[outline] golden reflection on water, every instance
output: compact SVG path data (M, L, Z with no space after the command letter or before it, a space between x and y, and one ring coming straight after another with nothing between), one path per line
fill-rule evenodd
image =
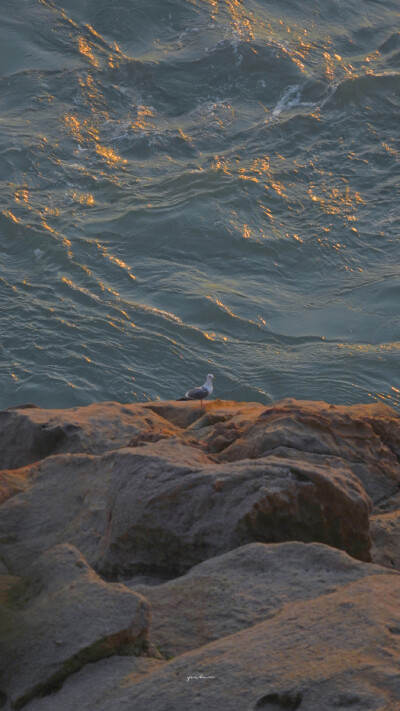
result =
M226 0L225 4L230 13L233 26L235 31L241 39L248 41L254 39L254 34L253 30L252 17L251 13L246 12L241 1L237 0Z
M392 342L378 344L364 343L359 344L345 343L339 343L338 347L342 349L356 353L378 353L382 351L387 352L391 352L400 350L400 341L396 341Z
M224 311L230 315L231 317L240 319L240 317L236 314L227 306L221 301L215 297L211 296L212 295L207 295L206 298L217 305L218 306Z
M27 189L23 188L19 188L15 190L14 194L14 198L17 203L23 203L27 204L29 201L29 193Z
M58 207L50 205L37 207L31 204L30 199L31 194L26 186L16 186L10 182L10 187L13 192L14 201L22 216L17 217L10 209L3 211L3 214L14 222L18 223L23 222L28 228L32 226L30 223L36 218L39 219L41 225L44 230L54 236L55 239L60 240L63 245L67 250L68 256L72 258L71 245L71 241L66 237L58 232L58 230L49 223L49 219L60 217L61 212Z
M226 12L229 15L230 25L229 31L242 40L248 41L254 38L253 30L254 26L254 17L248 9L244 8L242 0L225 0L225 3L218 0L188 0L195 6L201 5L210 7L210 17L213 22L221 22L222 27L224 24L223 17Z
M128 264L127 264L121 259L116 257L109 252L107 247L103 245L100 242L96 241L94 243L103 256L109 260L109 261L123 269L132 280L136 280L136 277L131 273L131 269Z
M225 304L219 299L209 294L205 297L234 319L243 320L242 317L235 313ZM266 325L266 321L260 316L258 316L258 320L254 320L250 318L246 318L246 322L254 325L260 328ZM229 339L227 337L220 335L212 334L218 339L226 343Z
M99 128L87 119L79 120L78 116L68 113L63 118L65 125L70 133L80 146L85 146L86 150L93 148L95 152L109 168L113 168L117 166L122 166L126 164L127 160L123 158L112 148L101 144L99 140ZM109 116L103 112L102 117L102 121L107 120Z
M313 205L330 218L337 217L346 222L350 231L359 234L355 224L358 220L357 213L359 205L365 205L365 201L359 191L352 189L345 178L319 167L318 158L312 159L301 165L295 161L287 160L284 155L277 154L273 155L261 155L248 162L236 156L232 159L222 155L215 155L209 168L227 176L231 176L250 183L258 184L264 188L266 195L274 193L286 202L288 209L296 209L296 205L304 205L304 198L306 195ZM266 204L267 200L258 198L256 203L272 225L277 216L273 206ZM234 212L232 212L232 223L242 234L245 239L252 237L252 225L248 224L239 225ZM318 181L311 180L307 183L297 180L296 175L305 174L306 168L318 177ZM282 171L279 161L283 163L284 173L291 172L291 179L281 179ZM396 150L388 144L382 147L393 155ZM321 225L319 230L329 233L332 226ZM346 248L338 243L330 247L337 251ZM299 242L303 240L297 235L289 235ZM283 206L278 205L279 213ZM349 155L349 160L354 157Z
M252 235L252 232L250 227L248 224L244 224L242 230L242 234L245 239L249 239Z
M382 142L382 146L384 150L395 158L398 159L400 156L400 151L396 149L393 145L391 145L387 142ZM392 138L393 139L389 139L389 140L394 142L396 140Z
M337 66L341 59L340 55L332 54L326 50L322 55L323 56L325 71L324 69L325 77L330 81L334 80L336 73Z
M58 235L58 234L57 230L56 230L48 224L48 223L43 216L41 222L41 223L44 229L54 235ZM71 247L71 243L69 240L65 240L69 247L70 245Z
M258 183L258 181L256 177L254 176L247 175L245 169L240 169L237 177L241 180L247 181L251 181L257 183Z
M119 164L126 164L127 160L123 158L116 153L112 148L104 146L98 143L95 147L96 152L102 157L109 166L113 166Z
M19 223L21 221L10 211L12 210L7 209L2 212L3 215L8 218L15 223Z
M270 208L262 203L263 202L259 202L259 205L263 213L270 221L272 223L274 220L275 219Z
M232 173L229 169L229 164L228 159L223 156L215 156L212 162L211 166L211 170L219 171L228 175L232 175Z
M81 92L81 98L83 105L89 109L94 114L97 121L103 116L104 120L108 117L108 113L106 109L106 102L104 96L96 85L93 75L89 72L85 72L85 74L78 76L78 82Z
M98 32L89 24L80 27L69 17L65 11L57 8L45 0L41 0L44 5L60 16L80 32L76 40L78 52L87 63L88 70L77 77L80 93L80 104L90 111L92 118L82 118L78 109L66 113L62 118L64 126L77 143L86 150L92 149L112 173L106 176L112 181L117 182L117 178L113 173L116 167L123 167L127 162L115 149L100 142L100 127L111 119L107 107L107 100L102 92L98 87L92 72L101 68L101 62L111 67L117 66L118 62L125 57L116 43L108 44ZM84 203L89 206L94 203L90 199ZM141 115L144 116L146 110L142 109Z
M270 174L270 158L267 154L263 156L260 156L253 159L247 168L240 168L240 173L247 171L253 175L253 177L258 176L259 179L265 180L265 176Z
M89 289L77 284L71 279L62 275L61 281L72 289L100 303L101 301L100 297L93 293Z
M79 203L81 205L93 206L95 203L93 195L89 193L80 193L74 190L71 194L71 199L75 202Z
M80 144L84 144L88 140L98 140L98 131L91 126L87 120L80 121L75 115L70 114L66 114L63 118L65 124L67 128L72 135Z
M116 43L110 45L89 25L85 25L88 36L84 36L85 30L77 26L62 9L59 14L80 31L77 41L78 52L85 61L85 72L78 76L81 103L91 118L81 117L79 108L67 112L62 119L63 127L84 150L99 158L107 170L107 180L117 181L116 171L128 163L116 150L100 141L101 126L110 119L106 99L96 84L95 77L102 61L109 67L115 67L124 55ZM297 185L282 177L275 163L286 160L282 155L260 155L246 165L246 159L229 159L224 156L214 156L211 169L250 183L242 189L252 191L252 183L265 190L267 203L268 195L281 198L288 206L290 193L298 189L300 194L305 191L312 204L329 217L338 216L347 221L352 232L358 231L351 223L357 222L357 208L365 203L360 194L347 186L333 186L332 182L339 178L312 166L319 175L319 183L312 181L305 185ZM315 53L322 59L325 76L330 83L343 76L354 76L354 67L332 50L330 37L325 37L321 50L321 38L317 36L315 28L307 29L297 25L287 26L282 19L279 28L273 28L267 20L261 26L240 0L227 0L223 3L213 0L189 0L196 4L209 5L213 20L223 22L222 13L229 13L230 25L224 32L229 38L248 42L261 33L270 35L280 49L303 73ZM49 207L36 209L29 205L29 192L24 186L15 190L15 202L38 215L44 229L54 235L59 234L49 223L49 218L59 217L59 209ZM129 126L130 130L137 132L155 128L154 113L150 106L140 105L136 108L136 116ZM221 130L227 129L228 111L233 119L233 108L228 104L214 104L209 116ZM129 265L118 257L110 253L107 247L96 241L97 247L105 258L135 280ZM83 207L92 207L95 203L94 195L74 190L70 193L71 199ZM232 222L246 241L253 238L254 232L250 223L243 223L237 218ZM99 297L65 276L61 280L71 288L99 301ZM273 213L274 208L258 200L257 205L271 225L277 218ZM182 320L173 314L155 307L149 307L149 312L182 324ZM228 341L225 336L192 327L210 341ZM379 59L379 51L365 57L366 73L372 73L371 64ZM338 242L332 245L319 238L318 242L340 254L347 246ZM240 318L222 302L207 295L209 299L233 318ZM96 279L97 286L118 298L120 293ZM400 153L389 143L381 143L386 152L397 158ZM297 234L290 235L282 230L280 236L302 243L303 239ZM2 213L17 224L20 220L10 209ZM106 174L97 170L87 174L95 179ZM399 344L384 344L380 349L399 348ZM365 345L350 346L360 350L377 347ZM118 307L118 311L135 327L124 310ZM81 268L93 279L91 271L83 264ZM191 139L180 130L184 142L189 143ZM349 153L349 159L368 161ZM120 328L109 315L108 322L116 328ZM312 115L317 120L321 119L317 108ZM64 244L69 248L72 242L63 237ZM322 226L320 231L329 232L330 228ZM84 174L87 169L78 165ZM266 322L261 318L258 327ZM222 106L225 112L220 116Z
M282 18L273 27L269 19L259 17L245 8L240 0L227 0L223 3L213 0L191 0L192 5L209 8L213 20L219 23L220 28L227 27L225 18L227 14L229 21L230 38L248 42L258 36L274 40L280 50L285 54L304 72L307 64L315 53L323 60L325 75L329 81L334 81L338 74L350 76L354 74L352 65L344 62L343 57L332 49L330 36L322 37L314 10L308 27L293 23L289 26ZM64 124L76 141L87 150L91 148L107 167L109 179L118 181L112 172L128 163L115 149L100 142L100 124L110 120L106 101L89 70L78 78L84 104L92 113L93 119L80 119L77 110L64 115ZM235 175L238 179L252 183L262 183L267 191L271 190L284 200L289 201L288 189L296 189L296 184L282 181L271 167L269 155L261 155L248 166L231 164L224 156L215 156L211 168L227 175ZM341 216L349 223L356 222L356 207L364 202L360 195L347 187L343 189L326 184L317 186L310 182L307 196L328 216ZM109 66L114 66L124 56L116 43L109 45L92 26L87 24L82 28L77 40L79 53L95 71L100 67L99 57L103 56ZM129 124L132 131L142 131L154 128L154 111L150 106L141 105L136 108L136 119ZM274 221L274 214L269 206L259 201L259 206L270 222ZM73 199L89 207L94 204L93 196L79 198L74 194ZM366 67L379 59L379 52L375 51L365 58ZM226 126L226 116L222 117L214 113L214 118L223 130ZM250 226L244 224L242 234L247 239L250 235ZM386 144L385 149L395 155L395 149ZM182 133L183 139L188 142L190 137ZM320 120L317 109L313 118ZM357 232L356 227L350 226L353 232ZM63 10L62 17L69 19Z
M353 222L357 220L355 213L357 205L366 204L359 192L351 190L348 184L343 188L332 187L325 185L319 187L318 190L322 190L322 194L317 194L316 187L311 183L307 191L312 202L317 203L322 211L329 215L341 215L346 221Z
M154 126L154 123L150 122L149 119L154 116L154 111L148 106L142 105L138 105L136 119L131 124L131 129L135 131L146 130L149 128Z
M80 36L77 41L78 45L78 51L84 56L88 59L92 66L98 68L100 65L97 59L94 54L93 47L89 43L84 37Z
M287 197L287 193L285 187L281 182L275 180L271 180L270 186L276 193L282 197ZM268 185L265 185L266 189L270 189Z

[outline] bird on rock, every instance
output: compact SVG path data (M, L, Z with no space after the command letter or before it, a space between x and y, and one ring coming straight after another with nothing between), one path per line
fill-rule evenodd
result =
M191 389L186 392L185 397L178 399L181 401L196 400L200 400L202 407L203 400L213 393L213 384L212 382L214 378L214 374L208 374L205 383L201 386L195 387Z

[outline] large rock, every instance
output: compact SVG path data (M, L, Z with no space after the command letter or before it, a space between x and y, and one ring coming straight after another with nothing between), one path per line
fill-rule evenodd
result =
M387 567L400 570L400 510L391 512L378 514L371 517L370 526L371 535L373 544L372 549L372 557L375 562Z
M385 567L363 563L352 558L345 553L321 544L307 544L295 542L272 545L254 543L236 549L228 553L206 561L191 569L186 575L157 586L140 584L134 579L126 583L129 587L142 595L151 603L152 611L149 636L153 646L160 650L166 658L171 658L251 626L271 617L283 606L295 601L308 600L333 592L355 581L370 576L389 575ZM398 581L398 574L394 573L393 582Z
M108 706L108 711L118 711L119 696L125 683L132 684L135 679L138 681L144 677L156 671L165 664L165 659L143 656L114 656L105 658L95 663L88 664L67 678L60 690L44 696L32 699L24 709L24 711L82 711L95 711L107 698ZM11 705L6 703L4 707L0 707L4 711L12 711ZM133 704L131 711L135 711L135 705Z
M255 420L249 422L237 438L222 451L219 458L228 461L236 461L246 458L260 458L272 453L285 459L297 458L300 451L304 460L328 464L339 459L359 478L372 501L376 503L398 491L400 486L400 415L384 404L356 405L350 407L331 405L321 402L308 402L285 399L266 408Z
M287 543L275 545L252 544L200 565L184 577L145 591L151 598L153 611L149 637L166 657L174 653L179 656L164 664L157 660L115 658L86 666L68 679L57 694L33 700L26 711L69 711L76 706L91 711L153 711L229 709L236 711L299 709L306 711L369 710L397 709L399 689L398 664L400 656L400 575L380 567L356 561L343 553L318 544Z
M115 709L119 711L170 711L196 708L202 711L221 708L236 711L264 709L268 711L294 710L317 711L333 711L338 709L381 710L398 708L399 694L400 618L400 577L378 575L354 582L334 592L306 601L287 604L270 619L180 656L144 679L121 685ZM96 711L109 711L109 703L100 700Z
M372 543L371 555L373 561L389 568L394 568L400 571L400 495L397 491L393 496L384 499L374 508L374 512L370 519L370 532Z
M56 690L67 677L87 663L118 653L141 653L147 646L149 615L149 605L143 597L131 591L121 584L106 584L95 573L76 549L66 544L55 547L43 554L27 572L25 577L9 590L1 607L0 628L0 687L3 697L9 697L14 708L22 708L32 697Z
M253 541L276 542L287 540L319 541L346 550L355 557L368 560L370 543L368 528L369 499L359 481L341 462L312 464L273 456L230 463L211 461L203 450L180 442L176 437L142 446L122 449L102 455L59 455L48 458L35 467L34 485L5 502L0 511L0 535L4 559L11 572L19 574L31 560L56 543L67 541L77 546L96 569L108 578L132 575L138 572L151 572L169 576L180 574L201 561Z
M204 436L204 428L208 428L207 433L211 433L215 426L221 424L234 425L237 432L243 431L250 421L254 420L264 411L265 407L259 403L249 402L222 401L217 399L209 402L205 402L202 407L198 402L153 402L145 403L144 407L149 409L159 416L173 425L191 434L195 434L197 438L201 432Z
M87 709L167 711L194 708L336 710L397 708L399 654L399 574L358 560L370 560L371 532L373 560L393 568L400 565L398 526L400 471L400 415L380 404L348 407L286 400L267 407L256 403L208 402L149 403L126 406L110 403L63 411L17 408L0 413L0 484L0 601L3 611L4 674L0 702L4 710L28 704L28 711ZM85 662L116 654L143 651L147 643L148 603L131 591L144 593L154 607L146 657L115 656L89 665ZM89 566L110 580L135 575L127 587L104 582ZM184 577L156 586L146 586L186 572ZM317 544L315 540L344 550L354 556ZM54 691L65 680L56 696L36 697ZM12 574L25 577L25 583L16 581Z
M161 418L150 409L142 405L124 405L110 402L62 410L49 410L33 407L11 408L0 412L0 469L14 469L42 459L53 454L67 452L83 452L97 454L128 445L134 437L138 443L141 435L144 441L149 437L154 440L174 435L177 430L171 423Z
M12 469L0 471L0 505L13 496L29 488L31 484L31 479L34 475L36 469L30 465L21 467L14 470Z
M177 574L206 559L252 541L275 542L287 540L320 541L346 550L360 559L369 559L368 515L370 503L357 478L344 468L309 466L300 460L290 466L281 459L273 457L253 461L245 460L227 465L203 461L203 456L194 448L180 448L176 442L164 441L146 447L139 453L124 452L124 462L116 460L109 504L110 509L108 530L101 557L97 564L104 574L114 576L119 572L125 575L150 569Z

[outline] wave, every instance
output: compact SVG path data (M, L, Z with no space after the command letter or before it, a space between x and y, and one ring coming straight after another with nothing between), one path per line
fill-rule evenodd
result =
M368 102L372 102L374 110L378 102L387 104L392 100L398 103L398 97L400 90L400 73L396 72L384 72L375 74L371 73L365 75L347 78L335 85L327 102L328 106L338 108L343 111L348 105L364 105Z

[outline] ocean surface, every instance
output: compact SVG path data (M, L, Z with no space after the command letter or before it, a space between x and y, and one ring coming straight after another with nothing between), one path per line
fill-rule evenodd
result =
M397 0L43 0L0 0L0 407L29 402L51 407L70 407L108 399L124 402L177 398L212 372L215 377L215 398L268 402L288 396L347 404L380 400L400 409L400 7Z

